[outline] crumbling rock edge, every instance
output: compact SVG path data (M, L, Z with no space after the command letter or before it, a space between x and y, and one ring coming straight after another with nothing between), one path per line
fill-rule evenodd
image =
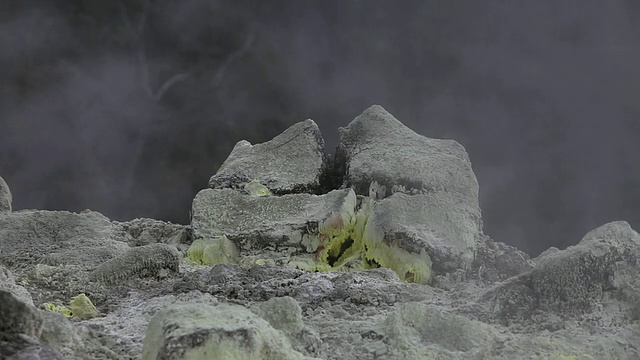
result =
M273 140L256 146L241 140L206 188L194 198L192 223L187 227L146 218L116 223L98 213L30 210L12 211L10 187L0 178L0 315L0 357L10 359L36 358L57 359L201 359L205 358L264 359L640 359L640 235L624 221L608 223L588 233L579 243L564 250L551 249L534 260L512 246L493 241L483 233L477 183L466 150L455 141L426 138L411 131L380 106L371 106L341 131L334 162L328 159L318 127L311 119L294 125ZM100 315L89 319L73 318L44 309L59 309L81 293L94 303Z

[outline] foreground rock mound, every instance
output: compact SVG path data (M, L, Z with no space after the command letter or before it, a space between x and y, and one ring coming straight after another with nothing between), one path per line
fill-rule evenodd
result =
M640 359L640 236L624 221L610 223L588 233L577 245L564 250L550 249L534 260L512 246L493 241L482 232L477 183L464 147L454 141L425 138L409 129L379 106L370 107L342 130L334 159L324 153L324 141L312 119L294 125L272 140L262 144L238 143L225 163L193 201L191 225L183 226L146 218L116 223L98 213L0 209L0 358L5 359L392 359L509 359ZM12 201L0 187L0 206Z
M157 312L150 322L145 338L142 353L142 360L167 359L231 359L298 360L311 359L292 349L291 344L264 320L244 307L225 304L214 306L192 303L174 305Z

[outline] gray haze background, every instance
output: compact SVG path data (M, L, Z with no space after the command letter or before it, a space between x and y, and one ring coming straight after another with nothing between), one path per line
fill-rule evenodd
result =
M338 126L345 126L369 105L380 104L413 130L425 136L456 139L466 147L479 180L486 234L536 255L550 246L564 247L577 243L586 232L606 222L623 218L640 230L640 166L637 155L640 148L640 2L634 0L366 1L261 1L139 0L106 2L95 0L6 0L0 4L0 172L14 192L14 208L64 209L74 211L91 208L119 220L145 216L186 223L192 198L218 168L238 140L266 141L297 121L312 117L320 126L331 150L335 146Z

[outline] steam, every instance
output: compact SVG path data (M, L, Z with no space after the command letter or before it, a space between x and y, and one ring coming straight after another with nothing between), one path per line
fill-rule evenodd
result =
M622 218L640 230L640 167L635 159L639 151L640 81L640 8L632 1L521 1L495 0L482 2L390 1L311 2L277 1L264 5L249 1L174 1L156 0L109 5L88 11L94 18L76 20L71 1L0 10L0 58L2 89L0 100L0 172L14 192L14 209L27 208L81 210L88 207L120 220L145 216L186 223L191 199L224 160L237 140L267 141L295 122L311 117L319 124L330 148L337 143L337 127L344 126L371 104L380 104L408 126L425 136L456 139L467 148L480 184L485 231L496 240L512 244L534 255L551 246L564 247L577 243L586 232L606 222ZM99 40L92 40L91 21L114 19Z

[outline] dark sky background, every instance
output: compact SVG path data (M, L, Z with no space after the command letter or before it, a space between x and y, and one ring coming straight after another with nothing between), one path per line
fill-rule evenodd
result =
M0 3L0 174L12 188L15 209L31 208L79 211L89 207L119 221L144 216L186 224L193 195L204 187L239 139L255 142L267 141L294 123L311 117L318 123L332 152L337 140L337 130L374 103L383 106L409 127L424 136L455 139L467 148L478 179L486 233L496 240L514 245L534 256L552 245L561 248L577 243L587 231L613 220L625 220L640 230L640 1L612 0L358 1L137 0L108 2L95 0L7 0Z

